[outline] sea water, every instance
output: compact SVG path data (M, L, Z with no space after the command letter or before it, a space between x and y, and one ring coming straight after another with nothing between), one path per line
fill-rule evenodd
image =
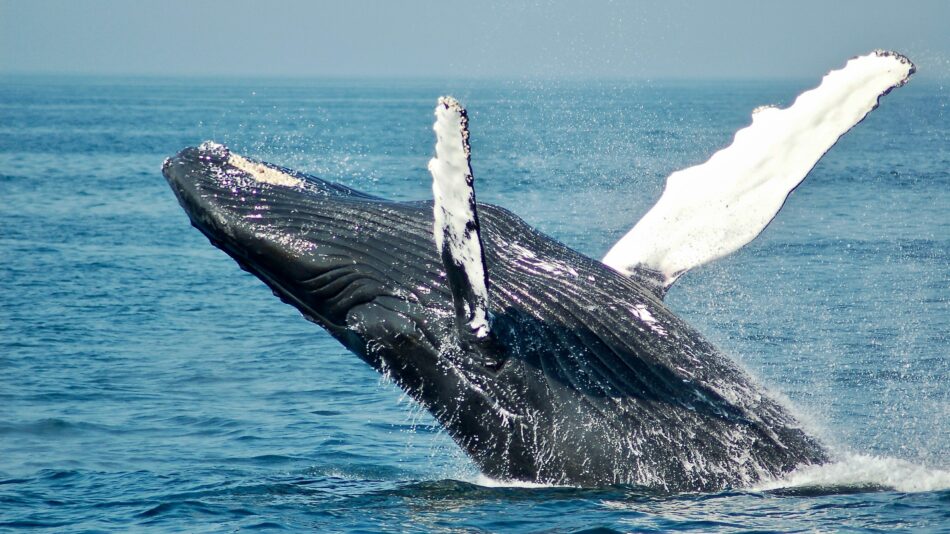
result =
M228 259L191 226L159 172L163 158L211 138L234 150L393 199L430 198L430 178L424 166L433 153L432 110L439 94L453 93L470 109L474 171L479 201L501 204L577 250L598 258L656 201L670 172L703 161L750 121L750 111L762 104L786 105L816 80L731 81L237 80L6 77L0 85L0 528L39 527L54 531L233 531L237 530L448 531L896 530L949 530L950 520L950 89L923 77L894 92L823 159L762 236L738 253L688 274L667 294L667 303L788 404L834 451L837 462L751 487L710 494L664 494L627 485L592 489L506 484L484 478L425 411Z

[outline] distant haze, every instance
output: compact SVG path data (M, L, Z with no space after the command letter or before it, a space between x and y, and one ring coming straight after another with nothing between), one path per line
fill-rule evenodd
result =
M524 2L346 1L330 2L276 1L271 2L154 0L141 1L95 0L90 1L0 0L0 73L340 77L618 77L623 78L812 77L843 64L847 58L881 47L907 53L921 68L922 77L950 78L950 1L788 1Z

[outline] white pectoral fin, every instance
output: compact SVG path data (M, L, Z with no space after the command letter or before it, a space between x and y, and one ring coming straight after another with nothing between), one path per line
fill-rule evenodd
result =
M459 324L465 324L474 337L483 338L489 334L488 308L488 279L483 256L470 161L468 122L466 110L452 97L441 97L435 110L436 156L429 161L428 168L433 178L434 210L434 238L443 262L452 292Z
M676 279L688 270L736 251L759 235L780 210L787 197L838 139L877 107L879 98L894 88L903 85L914 72L916 67L905 57L894 52L876 51L852 59L841 69L828 73L818 87L802 93L789 108L762 107L753 112L752 124L736 133L733 143L715 154L705 163L676 172L669 176L664 192L656 205L604 256L603 263L625 274L655 280L661 296Z

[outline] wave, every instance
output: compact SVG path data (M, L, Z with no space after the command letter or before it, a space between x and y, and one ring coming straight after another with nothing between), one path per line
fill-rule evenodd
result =
M850 453L831 463L800 468L779 479L767 480L745 489L754 492L780 492L789 491L826 494L849 493L855 491L895 491L907 493L940 491L950 489L950 470L930 467L891 457ZM480 474L465 480L469 483L486 488L518 488L533 489L574 487L513 480L500 480Z
M851 453L832 463L801 468L780 479L764 482L750 488L754 491L769 491L799 488L876 488L889 489L908 493L938 491L950 488L950 471L916 464L908 461L890 457Z
M472 480L465 480L480 487L495 488L528 488L532 489L547 488L574 487L575 486L569 486L514 480L500 480L489 477L483 474L479 474Z

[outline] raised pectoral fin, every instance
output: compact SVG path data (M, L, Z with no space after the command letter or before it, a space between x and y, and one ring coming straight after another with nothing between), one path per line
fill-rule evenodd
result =
M660 296L680 276L688 270L736 251L760 234L780 210L789 194L806 176L822 156L849 130L877 107L879 98L894 88L903 85L914 71L914 65L905 57L892 52L878 51L848 61L844 68L828 73L818 87L802 93L789 108L762 107L753 112L752 124L736 133L733 143L713 155L707 162L672 174L659 201L603 258L605 264L627 275L636 276L637 271L655 276L661 286Z
M434 237L444 265L453 296L459 327L479 338L487 337L490 329L488 310L488 282L482 247L470 159L468 120L466 110L452 97L441 97L435 110L436 156L429 161L428 168L433 178L434 210Z

